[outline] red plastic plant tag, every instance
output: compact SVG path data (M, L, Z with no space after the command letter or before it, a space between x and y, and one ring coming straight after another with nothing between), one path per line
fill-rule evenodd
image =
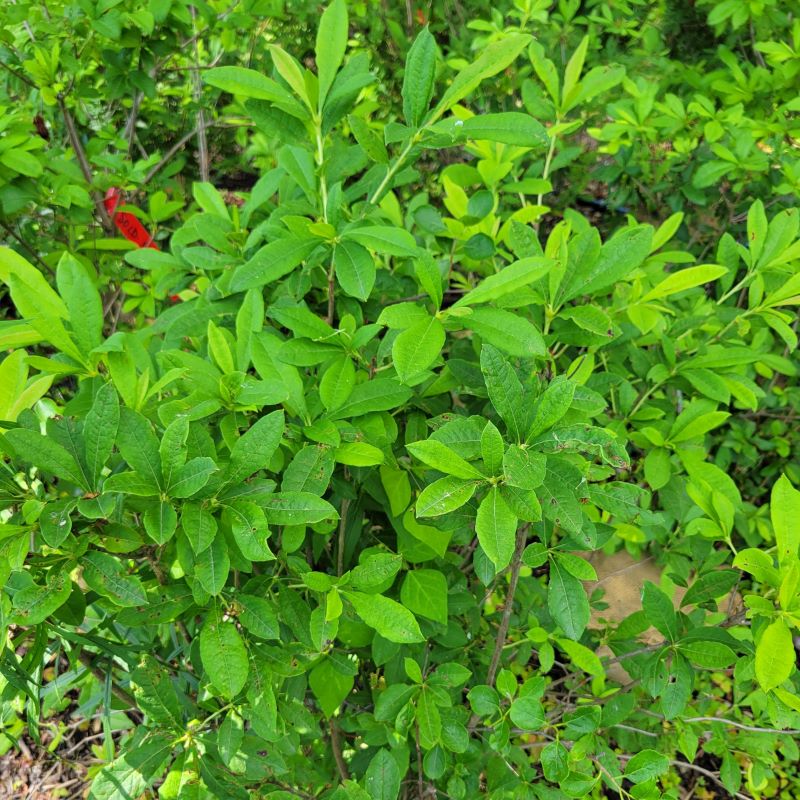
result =
M122 195L119 189L112 187L107 190L104 201L104 205L114 224L125 238L143 248L147 247L158 250L158 246L153 242L152 237L137 218L132 214L125 212L115 212L121 201Z

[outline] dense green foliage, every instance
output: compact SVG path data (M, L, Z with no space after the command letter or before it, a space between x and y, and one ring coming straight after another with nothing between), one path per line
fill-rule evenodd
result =
M798 790L800 582L800 394L796 308L800 295L799 3L770 0L433 2L422 7L336 0L327 8L268 0L187 4L180 0L20 0L0 10L0 220L8 246L0 249L0 750L57 730L68 713L101 717L104 733L88 797L97 800L497 798L669 798L698 797L795 798ZM597 557L621 552L659 565L634 610L615 618L594 567ZM140 247L119 236L102 196L119 187L158 247Z

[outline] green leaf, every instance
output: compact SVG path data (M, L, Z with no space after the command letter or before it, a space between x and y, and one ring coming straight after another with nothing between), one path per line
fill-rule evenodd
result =
M365 247L354 241L345 240L338 243L334 249L333 261L336 278L340 286L347 295L366 301L369 297L375 283L376 275L376 270L373 258Z
M448 593L447 580L442 572L432 569L415 569L407 573L401 588L401 601L413 613L435 621L443 625L447 625L448 617Z
M162 489L164 485L159 448L159 443L148 420L139 414L127 408L121 408L120 419L117 437L117 445L123 457L130 466L146 480L150 483Z
M755 673L759 684L764 691L769 691L777 687L789 678L795 667L795 653L791 631L782 619L776 619L764 630L756 645L755 666Z
M528 114L517 112L478 114L464 121L460 131L469 138L477 140L486 140L524 147L545 147L548 143L547 132L541 124Z
M162 776L166 763L175 754L171 737L156 735L137 742L135 746L129 748L110 764L105 767L94 777L87 800L129 800L140 797L146 790Z
M649 581L645 581L642 590L642 606L647 619L653 626L669 640L675 642L678 634L676 613L671 600L662 590Z
M229 221L228 210L224 200L219 192L211 183L205 182L194 182L192 185L192 194L195 200L204 212L215 215Z
M52 570L48 573L45 585L29 584L15 593L13 600L14 611L21 625L39 625L68 601L72 590L72 583L66 571Z
M550 782L557 783L563 780L567 777L569 770L568 762L569 756L569 752L560 742L554 741L545 745L540 754L540 761L545 778Z
M236 602L241 608L238 618L244 628L254 635L264 639L280 639L280 633L277 615L272 603L267 599L253 595L236 593Z
M211 613L200 632L200 654L204 668L212 685L217 689L224 698L231 700L244 688L249 672L249 664L245 645L233 622L225 622L218 613Z
M423 688L417 700L416 707L416 719L419 727L420 743L423 749L430 750L439 742L442 729L441 715L432 695L430 689Z
M516 373L508 362L498 350L490 345L484 344L481 349L480 358L480 366L492 405L505 423L511 437L518 441L522 440L526 426L525 413L525 392Z
M183 729L183 719L178 697L169 675L150 654L144 654L136 668L131 674L131 682L138 707L156 723L178 730Z
M566 413L569 409L575 393L575 384L564 376L558 376L551 381L537 402L533 414L533 418L527 431L526 440L529 442L540 433L553 427Z
M673 273L650 290L639 302L644 303L661 298L698 286L714 281L729 271L727 267L711 264L692 267Z
M347 230L341 236L342 240L354 242L376 252L399 257L411 257L420 255L420 251L413 236L407 231L401 228L389 226L368 226Z
M270 524L285 525L313 524L325 520L333 520L338 519L338 514L335 509L330 503L315 495L308 492L291 491L272 494L265 498L263 505Z
M385 455L381 449L362 441L343 443L335 450L334 455L335 461L345 465L362 467L379 465L383 463L385 459Z
M194 568L194 575L204 590L213 596L219 595L226 583L230 570L230 561L227 544L223 532L218 532L209 546L205 548L196 556Z
M681 607L702 603L724 596L737 584L740 578L740 571L733 569L725 569L721 570L715 570L699 577L689 588L681 601Z
M551 559L547 602L552 617L564 632L567 637L575 641L580 639L589 621L590 615L589 602L581 582L571 574L557 561Z
M277 101L279 105L288 97L288 93L275 81L254 70L246 68L233 66L224 66L203 70L202 77L205 83L235 95L273 101Z
M542 485L546 472L546 459L544 455L516 445L512 445L506 451L503 457L503 471L508 485L525 490L533 490Z
M174 534L177 526L177 514L170 502L160 501L149 506L143 516L144 527L148 535L159 545L165 544Z
M538 257L532 257L515 262L505 267L497 273L486 278L475 288L469 292L454 304L453 308L483 304L512 293L544 277L552 267L553 262L549 259Z
M147 605L147 597L143 585L137 576L125 574L122 562L108 554L97 551L88 551L81 559L84 579L91 589L111 600L115 604L122 607L130 607Z
M217 532L217 522L213 515L199 503L184 503L181 510L181 526L189 542L193 552L197 554L209 547L214 540Z
M95 489L101 476L102 469L111 454L116 437L120 418L120 410L118 396L112 384L108 383L103 385L98 391L91 407L86 416L84 424L83 436L85 449L85 458L90 480Z
M260 248L248 261L236 268L231 279L231 291L240 291L273 283L291 272L320 245L320 239L313 237L288 236L274 241Z
M475 524L476 535L483 550L495 566L495 570L499 572L509 564L514 551L517 525L517 519L501 496L499 491L496 487L492 487L482 501L478 509Z
M651 749L646 749L640 751L629 760L625 769L625 777L634 784L643 783L664 774L668 771L670 762L668 756Z
M330 88L342 63L347 45L348 33L348 15L345 0L333 0L322 14L317 32L315 52L319 86L319 109L323 107Z
M394 341L392 349L392 355L394 366L402 383L408 383L425 371L439 356L445 341L445 329L436 317L431 317L420 321L400 333Z
M40 470L50 473L59 478L88 490L89 487L81 469L71 454L63 447L52 439L30 430L22 428L15 428L4 433L3 437L22 461L32 464Z
M59 262L56 274L58 290L66 305L74 338L82 354L86 356L102 343L103 313L102 302L98 291L83 265L69 253L64 253Z
M230 461L226 478L226 484L237 484L254 473L267 467L280 444L285 429L284 414L282 410L277 410L262 417L236 441L231 450Z
M416 37L409 51L406 59L402 90L403 112L407 125L412 128L418 128L426 115L433 94L436 66L436 42L426 25Z
M367 768L364 781L365 787L372 800L397 800L400 792L401 776L400 770L396 761L387 749L380 749L371 760Z
M776 541L779 564L785 569L797 560L800 543L800 491L794 488L786 476L782 475L774 485L771 493L770 508L771 519Z
M334 665L332 659L326 657L312 669L308 677L309 685L316 698L325 717L329 718L334 715L353 688L354 680L354 675L344 673Z
M180 467L172 474L170 483L167 487L167 495L174 498L186 498L190 497L204 487L214 472L218 469L216 463L210 457L196 457Z
M499 309L487 308L475 308L470 315L464 317L461 321L466 328L470 328L486 342L511 355L524 358L531 358L544 355L548 352L542 335L532 323L515 313Z
M402 566L402 556L390 553L377 553L367 557L358 565L350 571L350 585L360 591L372 592L385 590L393 581L394 577Z
M356 386L347 401L338 409L329 415L334 420L351 418L377 411L395 410L401 407L410 397L412 393L410 389L402 385L394 378L377 378Z
M463 479L448 475L429 484L420 494L416 502L416 514L417 518L440 516L461 507L470 500L479 484L475 481L467 481Z
M649 225L638 225L624 229L613 237L602 246L599 258L585 269L579 269L572 276L568 284L563 287L565 303L579 296L596 294L608 289L617 282L630 276L644 261L650 253L654 229Z
M420 630L417 622L412 613L397 602L379 594L368 594L347 591L341 594L350 601L359 617L388 641L399 643L412 643L421 641L425 639Z
M407 450L419 460L430 467L443 473L463 479L485 479L482 473L474 466L462 458L453 450L443 443L433 439L423 440L406 445Z
M478 58L459 72L435 108L433 117L437 118L469 94L484 80L502 71L514 61L531 40L530 35L514 33L506 35L485 47Z
M320 382L319 388L320 398L326 410L331 411L341 407L349 398L355 385L355 367L349 356L343 355L334 360L325 371Z

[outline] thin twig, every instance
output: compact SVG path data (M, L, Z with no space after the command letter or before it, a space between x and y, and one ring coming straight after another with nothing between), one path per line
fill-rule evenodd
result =
M65 103L63 96L59 95L58 104L64 119L69 139L83 176L91 188L93 181L92 172L73 119L71 114ZM99 192L92 190L92 197L104 228L110 233L113 229L111 218L106 210Z
M344 569L344 554L346 539L346 528L347 518L350 502L349 498L343 498L341 508L341 513L338 534L337 557L337 575L342 576Z
M339 729L335 719L331 717L330 726L330 734L332 749L336 766L342 781L349 780L349 772L342 751Z
M209 182L209 161L206 131L205 113L201 103L202 99L202 81L198 68L192 73L194 86L193 94L195 100L198 104L197 121L198 159L201 182ZM195 65L199 68L199 51L198 38L193 43ZM194 6L190 6L193 27L196 23L196 10Z

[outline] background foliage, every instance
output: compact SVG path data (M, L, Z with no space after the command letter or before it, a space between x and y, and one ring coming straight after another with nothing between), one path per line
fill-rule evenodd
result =
M798 77L800 26L797 2L688 0L349 3L209 2L174 0L20 0L0 10L0 220L7 247L0 249L0 575L0 710L2 751L27 743L56 750L73 719L98 719L102 735L92 747L89 798L497 798L797 797L800 716L796 642L800 620L797 304L800 297ZM622 616L597 567L615 553L658 566ZM122 211L139 219L155 245L142 248L120 236L104 197L111 188L124 192Z

